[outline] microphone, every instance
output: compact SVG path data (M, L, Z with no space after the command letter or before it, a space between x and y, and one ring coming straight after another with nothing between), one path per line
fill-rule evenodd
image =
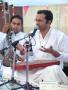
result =
M16 47L16 46L19 42L19 41L24 39L28 37L24 37L25 38L22 38L12 43L12 46L15 47ZM33 32L28 35L29 38L30 36L33 37L34 37L35 34L37 30L37 28L35 28Z
M29 36L34 37L35 34L37 30L37 27L36 29L35 27L33 32L29 34Z
M16 46L19 42L21 40L18 40L16 41L11 44L15 49L16 47Z
M37 30L37 28L34 28L34 31L28 35L29 39L30 40L25 42L27 47L29 44L28 53L29 51L29 56L33 56L33 52L32 45L30 38L31 36L33 38Z

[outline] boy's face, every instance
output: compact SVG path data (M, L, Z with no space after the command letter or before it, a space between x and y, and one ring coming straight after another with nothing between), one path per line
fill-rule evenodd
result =
M16 18L14 18L11 23L11 27L14 32L17 33L20 31L21 31L22 27L22 24L20 19Z

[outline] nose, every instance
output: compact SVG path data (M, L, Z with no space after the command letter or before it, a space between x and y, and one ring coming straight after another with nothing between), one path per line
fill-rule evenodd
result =
M17 27L17 24L15 24L14 27Z

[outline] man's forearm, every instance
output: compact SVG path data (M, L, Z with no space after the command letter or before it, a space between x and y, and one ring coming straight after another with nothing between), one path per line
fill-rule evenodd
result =
M61 54L57 51L54 50L50 53L55 57L59 57Z

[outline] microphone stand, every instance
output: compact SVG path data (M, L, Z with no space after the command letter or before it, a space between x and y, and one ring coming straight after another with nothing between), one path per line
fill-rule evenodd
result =
M30 37L29 35L29 41L27 41L25 42L26 46L26 50L27 48L26 53L26 83L22 85L21 86L21 87L10 89L12 90L16 90L22 88L25 90L35 90L33 89L38 90L39 90L39 87L32 86L29 82L28 78L30 77L28 76L29 70L29 63L28 65L29 61L28 63L29 53L29 47L31 46L31 42Z
M8 81L1 84L0 85L1 86L2 86L9 83L16 84L22 86L22 85L17 82L14 78L15 65L15 61L16 51L16 45L14 44L15 45L14 48L14 54L12 67L12 75L11 80L8 80ZM16 90L15 88L14 90ZM11 88L11 90L12 90L12 89Z

